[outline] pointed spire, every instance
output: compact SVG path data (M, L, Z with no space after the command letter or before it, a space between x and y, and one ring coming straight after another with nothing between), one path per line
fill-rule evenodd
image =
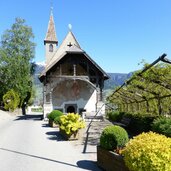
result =
M53 15L53 1L51 0L51 15Z
M49 21L48 26L48 27L45 39L44 40L44 44L47 42L57 43L55 44L59 43L58 42L56 34L54 21L53 16L53 7L51 7L51 12Z

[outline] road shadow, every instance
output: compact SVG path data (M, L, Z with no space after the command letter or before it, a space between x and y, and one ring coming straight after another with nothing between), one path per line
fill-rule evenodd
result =
M97 167L97 162L89 160L81 160L77 162L77 166L80 168L87 170L96 171L101 171L101 169Z
M16 155L20 155L28 157L35 158L42 160L45 160L50 162L54 162L59 164L66 165L71 168L69 169L72 170L72 168L77 168L93 171L101 171L99 167L98 169L96 162L89 160L81 160L76 162L78 163L74 164L76 165L62 161L57 160L49 158L36 155L22 152L14 150L4 148L0 148L1 151L5 151L11 153L15 153Z
M43 114L35 115L30 114L26 114L26 115L17 116L17 118L13 121L26 120L30 120L37 121L41 121L43 118Z
M49 140L62 141L66 141L66 139L61 135L59 131L48 131L50 132L46 132L46 136L47 135L49 136L47 137Z
M43 126L42 127L46 128L51 126L48 125L50 124L45 123L41 125Z

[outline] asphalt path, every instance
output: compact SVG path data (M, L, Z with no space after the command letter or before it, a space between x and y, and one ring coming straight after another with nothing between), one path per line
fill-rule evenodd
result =
M57 128L50 128L47 123L47 121L43 121L40 116L32 115L23 116L9 117L6 119L0 119L0 171L62 171L70 171L85 170L100 171L96 163L96 146L89 146L85 154L82 153L84 146L82 142L76 141L65 141L60 135Z

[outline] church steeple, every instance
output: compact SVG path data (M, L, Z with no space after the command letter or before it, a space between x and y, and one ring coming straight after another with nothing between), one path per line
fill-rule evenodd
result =
M51 8L51 13L48 25L48 27L46 35L44 42L44 45L46 42L50 42L58 44L57 36L56 35L55 26L54 22L52 9Z
M52 9L53 9L51 6L51 12L49 21L48 26L47 32L44 40L45 50L46 60L46 64L47 64L54 54L57 48L58 42L56 34L54 21L53 17L53 13Z

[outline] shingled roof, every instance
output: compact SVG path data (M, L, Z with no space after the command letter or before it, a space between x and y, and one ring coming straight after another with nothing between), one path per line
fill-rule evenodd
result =
M46 66L45 69L40 76L40 78L41 80L43 76L44 77L49 70L63 58L66 54L71 53L82 54L101 71L106 79L110 78L108 76L96 62L90 58L90 56L83 50L81 48L73 33L70 30L60 46L59 47L54 55Z
M75 37L71 31L69 31L67 35L63 41L62 43L57 50L54 55L46 66L46 68L50 68L48 67L55 61L65 52L70 49L71 46L70 45L77 47L77 51L79 47L80 50L80 46ZM73 47L72 48L73 50Z
M44 43L47 42L51 42L58 43L57 37L56 34L54 21L53 16L53 15L51 12L49 23L48 22L48 27L45 39L44 38Z

